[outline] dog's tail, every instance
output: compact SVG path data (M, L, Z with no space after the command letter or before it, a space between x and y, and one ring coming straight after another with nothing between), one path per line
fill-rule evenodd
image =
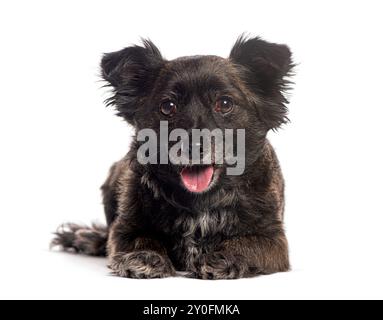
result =
M92 256L106 256L107 252L106 248L108 236L108 228L100 225L94 224L90 227L69 223L61 225L55 233L55 237L51 243L51 248L58 247L65 251L70 251Z

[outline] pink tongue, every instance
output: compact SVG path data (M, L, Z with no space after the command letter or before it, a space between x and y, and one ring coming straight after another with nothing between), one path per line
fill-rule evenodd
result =
M181 178L185 186L189 191L199 193L205 191L209 186L212 180L214 170L212 166L208 166L206 167L198 167L184 168L181 173Z

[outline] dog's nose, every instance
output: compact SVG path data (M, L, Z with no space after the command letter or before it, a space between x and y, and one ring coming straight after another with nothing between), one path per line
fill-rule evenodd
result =
M182 150L183 153L188 155L190 160L193 159L193 156L199 158L197 157L202 158L200 157L203 156L204 149L203 151L203 144L200 142L190 142L188 145L186 142L182 142L181 146Z

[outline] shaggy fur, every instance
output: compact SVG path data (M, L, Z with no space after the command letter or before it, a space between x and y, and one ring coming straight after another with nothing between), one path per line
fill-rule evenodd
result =
M104 56L101 64L102 76L113 89L113 96L106 102L116 107L118 114L137 129L151 128L158 132L160 120L169 121L169 129L182 128L190 131L194 128L246 129L246 169L242 176L229 176L225 174L227 165L216 165L217 182L206 192L199 194L191 193L184 188L180 180L181 165L141 165L137 160L138 141L134 139L129 153L112 167L108 178L102 189L108 229L97 227L89 228L71 225L57 232L54 244L86 254L104 255L106 242L110 268L117 276L137 278L155 278L172 276L182 270L187 276L204 279L233 279L289 270L288 246L283 227L284 193L284 183L279 164L273 149L266 138L267 132L276 129L288 121L284 92L288 87L292 68L291 53L287 46L269 43L259 38L239 37L227 59L215 56L201 56L185 57L170 61L164 59L151 41L144 41L143 46L133 46ZM234 111L224 115L214 110L214 103L221 95L230 96L235 103ZM159 106L164 99L171 99L177 102L177 113L171 117L167 117L159 112Z

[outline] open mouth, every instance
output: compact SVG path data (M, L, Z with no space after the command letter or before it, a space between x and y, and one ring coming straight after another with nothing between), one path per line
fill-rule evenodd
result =
M208 166L197 166L185 167L181 172L180 176L183 183L186 189L191 192L196 193L201 193L207 190L210 186L213 180L214 170L215 172L213 164Z

